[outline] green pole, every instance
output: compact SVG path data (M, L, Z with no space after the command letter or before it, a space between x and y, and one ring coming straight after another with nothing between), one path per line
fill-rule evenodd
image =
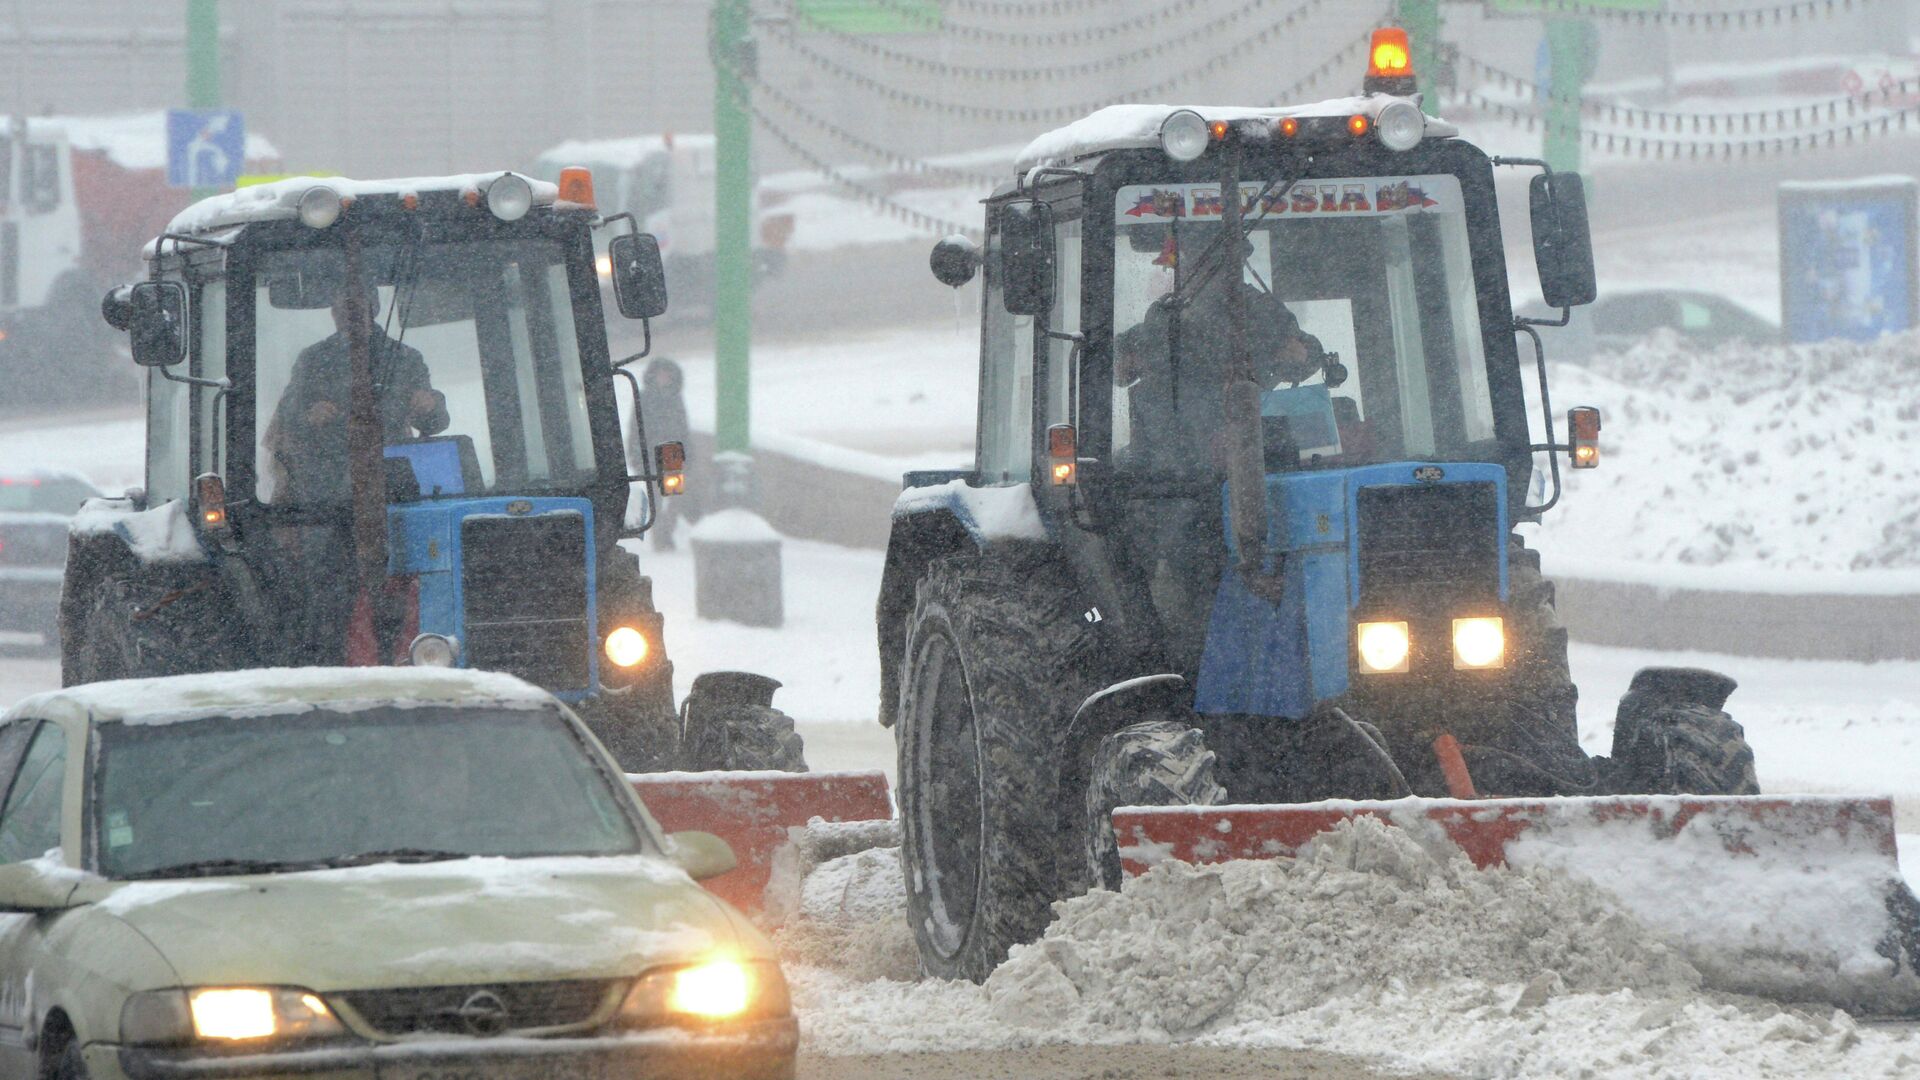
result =
M1547 20L1546 31L1550 70L1542 156L1555 171L1579 172L1582 159L1582 121L1579 103L1584 91L1584 84L1595 68L1598 33L1589 21L1579 18L1552 17Z
M186 16L186 55L187 63L186 94L188 108L211 109L222 105L218 0L189 0ZM216 193L213 189L196 188L191 195L197 200Z
M1411 60L1418 86L1423 95L1422 106L1429 115L1437 115L1439 97L1441 16L1439 0L1399 0L1397 8L1398 22L1408 33Z
M746 452L750 447L751 242L752 188L750 155L751 125L746 108L747 88L741 75L752 54L747 41L750 15L749 0L716 0L711 14L711 46L716 76L714 129L716 141L715 208L715 298L713 307L716 367L716 450Z

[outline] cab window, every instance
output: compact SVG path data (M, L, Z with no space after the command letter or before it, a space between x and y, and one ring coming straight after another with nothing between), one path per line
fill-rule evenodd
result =
M60 845L60 819L65 767L65 733L57 724L40 723L34 731L18 769L14 772L0 817L0 863L15 863L38 857ZM24 731L28 725L19 725L18 730Z

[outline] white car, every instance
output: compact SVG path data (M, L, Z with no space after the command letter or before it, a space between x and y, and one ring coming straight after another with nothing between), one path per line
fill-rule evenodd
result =
M0 924L0 1078L320 1076L402 1078L669 1077L792 1078L797 1037L783 976L767 939L693 880L732 868L727 845L707 833L663 834L611 759L570 711L546 693L509 676L451 669L278 670L99 683L30 697L7 712L0 738Z

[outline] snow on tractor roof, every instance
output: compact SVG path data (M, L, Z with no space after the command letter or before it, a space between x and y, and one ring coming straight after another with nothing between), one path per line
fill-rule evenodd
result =
M199 201L181 212L168 226L168 232L189 235L207 233L248 224L297 218L299 201L306 192L316 187L328 187L345 199L386 196L399 197L435 192L480 193L507 172L499 172L377 180L359 180L343 177L295 177L248 187ZM554 183L530 178L534 206L556 206L559 191Z
M1387 105L1408 99L1382 94L1333 99L1299 106L1267 107L1148 104L1124 104L1105 107L1077 121L1037 137L1021 153L1015 163L1020 170L1066 163L1107 151L1158 147L1162 124L1171 114L1188 108L1208 120L1277 120L1288 117L1344 117L1362 113L1372 119ZM1454 137L1459 131L1448 122L1428 117L1426 133L1429 137Z
M380 706L467 704L535 708L551 705L554 699L544 691L508 674L418 667L362 668L284 668L99 682L34 695L19 702L6 715L7 720L22 717L90 716L95 722L163 723L218 716L282 714L316 706L352 709Z

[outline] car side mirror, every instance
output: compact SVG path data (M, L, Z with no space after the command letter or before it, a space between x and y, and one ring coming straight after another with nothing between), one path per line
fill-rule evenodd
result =
M1036 200L1008 204L1002 209L1000 217L1001 247L1000 264L1004 306L1010 314L1025 316L1043 316L1051 311L1056 270L1053 219L1050 205Z
M649 319L660 316L668 309L668 297L665 274L658 241L650 234L639 233L619 236L610 241L608 251L616 300L620 314L629 319Z
M186 323L186 289L178 282L144 281L131 286L128 297L129 309L128 324L134 361L143 367L164 367L173 365L185 358L187 346Z
M944 238L934 245L930 258L930 267L935 278L943 284L958 289L972 280L981 262L979 248L967 237L956 234Z
M1589 304L1595 299L1597 287L1584 183L1577 173L1564 172L1536 175L1530 183L1530 209L1535 257L1545 303L1552 308L1568 308Z
M63 880L48 873L43 866L34 861L0 865L0 913L34 913L62 910L72 905L71 899L79 879Z
M667 853L671 859L697 881L710 879L730 871L738 865L735 854L727 842L712 833L701 831L681 831L667 835Z

